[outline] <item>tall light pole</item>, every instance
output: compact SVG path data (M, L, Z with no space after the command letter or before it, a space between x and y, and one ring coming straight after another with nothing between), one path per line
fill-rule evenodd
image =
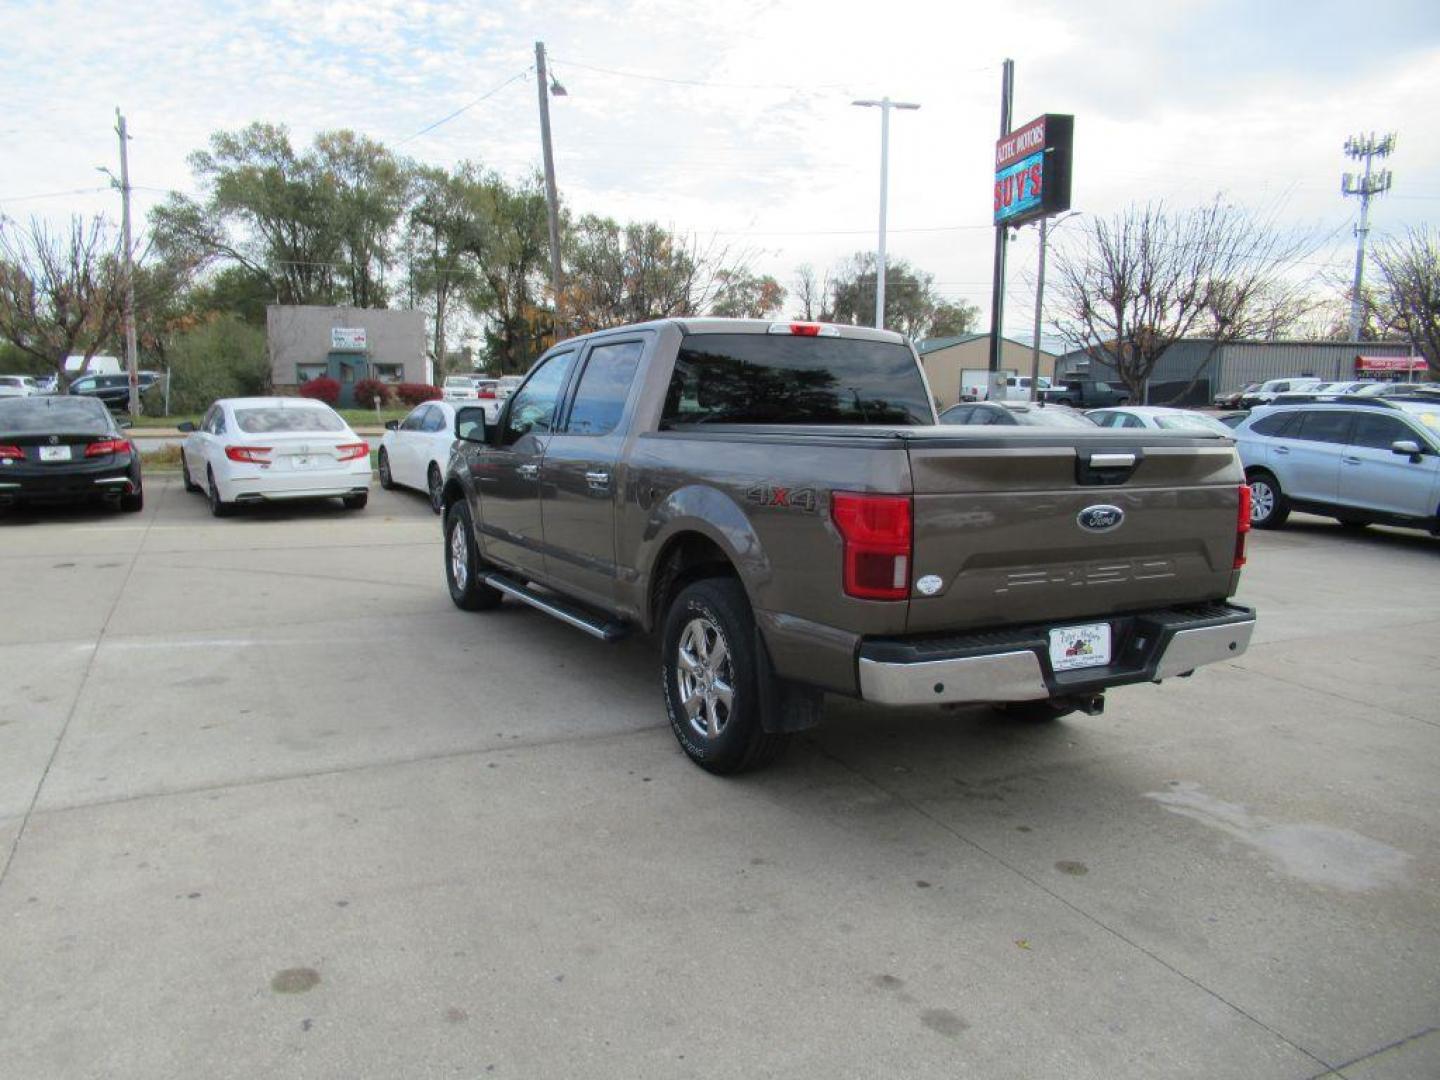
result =
M1048 217L1040 217L1040 233L1038 269L1034 324L1034 337L1032 345L1032 358L1029 400L1034 401L1038 400L1038 386L1045 277L1048 235ZM1079 213L1073 212L1057 219L1057 226Z
M545 46L543 42L535 42L535 53L548 218L552 288L555 306L556 339L561 338L564 325L561 313L562 305L562 293L561 262L559 242L558 201L551 136L548 98L551 93L565 97L566 91L557 81L553 82L547 78Z
M885 97L879 100L856 100L851 104L861 107L879 107L882 115L881 136L880 198L875 327L884 330L884 312L886 273L886 226L888 187L888 164L889 114L891 109L918 110L921 106L915 103L897 102Z
M1345 153L1356 161L1363 159L1366 165L1363 176L1345 173L1342 179L1342 194L1361 198L1361 212L1357 229L1357 250L1353 286L1352 306L1349 327L1349 340L1358 341L1361 333L1363 304L1362 291L1365 248L1369 229L1369 209L1371 197L1390 190L1392 177L1388 168L1372 175L1372 158L1387 157L1394 149L1396 135L1392 133L1379 140L1372 132L1369 136L1353 136L1345 141Z

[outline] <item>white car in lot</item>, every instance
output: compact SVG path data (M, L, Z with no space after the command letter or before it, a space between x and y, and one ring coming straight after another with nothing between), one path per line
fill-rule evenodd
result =
M1155 406L1124 406L1090 410L1085 414L1101 427L1122 429L1127 428L1158 430L1203 431L1228 436L1234 435L1232 429L1220 421L1217 417L1189 409Z
M442 388L442 399L446 401L473 401L480 395L476 377L467 375L450 375L445 378Z
M0 375L0 397L23 397L35 395L41 393L33 377L17 375Z
M436 513L442 510L443 479L454 439L457 406L488 406L494 402L479 401L461 402L433 401L419 405L402 421L389 421L379 447L377 466L382 488L402 486L426 492ZM491 411L486 407L487 423Z
M182 446L182 473L186 490L207 493L214 516L228 516L240 504L269 501L341 498L348 510L366 506L371 476L368 446L333 409L319 401L302 398L237 398L216 400L198 427L187 422L179 426L187 434Z

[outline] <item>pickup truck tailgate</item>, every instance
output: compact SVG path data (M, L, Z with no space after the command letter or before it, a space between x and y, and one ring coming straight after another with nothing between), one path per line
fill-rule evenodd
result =
M993 428L962 431L929 428L907 435L914 493L914 582L934 574L942 583L933 597L914 589L906 628L912 633L962 626L1008 625L1095 616L1229 596L1233 592L1239 490L1244 479L1231 442L1222 438L1135 432L996 432ZM1081 520L1086 508L1119 508L1121 516L1104 509Z

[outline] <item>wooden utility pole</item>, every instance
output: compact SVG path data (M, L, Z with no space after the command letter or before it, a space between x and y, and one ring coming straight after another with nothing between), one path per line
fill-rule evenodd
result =
M117 107L117 132L120 148L120 189L122 197L122 224L125 284L124 313L129 391L128 406L131 416L138 416L140 411L139 398L137 346L133 278L133 254L130 201L131 191L128 174L128 140L126 120Z
M548 218L552 290L554 297L556 332L557 341L565 335L565 324L562 313L562 285L558 214L558 199L552 146L548 98L550 90L546 67L545 47L543 42L536 42L535 53Z

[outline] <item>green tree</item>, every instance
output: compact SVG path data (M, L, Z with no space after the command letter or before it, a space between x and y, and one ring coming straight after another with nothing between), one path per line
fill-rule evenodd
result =
M190 167L205 194L199 201L175 192L150 214L156 246L170 259L199 268L215 262L236 265L266 280L265 292L285 304L328 304L344 300L359 307L383 306L387 299L385 276L393 262L394 228L405 206L409 178L405 167L383 145L348 131L320 133L307 151L297 153L284 126L257 122L237 132L215 132L208 147L189 156Z
M934 276L913 267L904 259L889 259L886 266L885 327L916 339L940 335L937 324L947 328L947 332L965 333L948 329L956 325L972 326L979 313L968 304L949 304L938 299L934 291ZM862 251L851 257L831 273L828 309L822 317L835 322L856 325L873 325L877 282L876 255ZM801 267L802 282L807 268Z
M955 302L941 301L936 303L931 314L929 325L925 332L924 337L942 337L963 336L975 332L980 312L977 306L967 301L960 300Z
M480 271L494 245L497 177L468 162L451 171L432 167L418 168L413 179L413 200L407 219L404 241L411 293L411 305L424 308L432 322L432 352L437 380L444 378L450 327L466 309L483 312L490 307L490 293Z
M202 412L217 398L263 394L269 387L269 365L264 332L232 315L219 315L170 337L166 349L171 379L170 404L172 413ZM163 394L163 385L157 384L147 393L146 408L151 411Z
M538 177L533 176L515 187L494 176L484 183L484 198L493 228L489 237L475 242L469 250L479 262L487 321L486 337L491 366L503 372L523 372L555 338L554 315L542 302L549 266L548 220L544 188Z
M737 271L724 271L720 274L717 294L711 308L711 314L718 316L762 319L770 317L780 310L786 300L786 290L770 275L758 276L742 268Z

